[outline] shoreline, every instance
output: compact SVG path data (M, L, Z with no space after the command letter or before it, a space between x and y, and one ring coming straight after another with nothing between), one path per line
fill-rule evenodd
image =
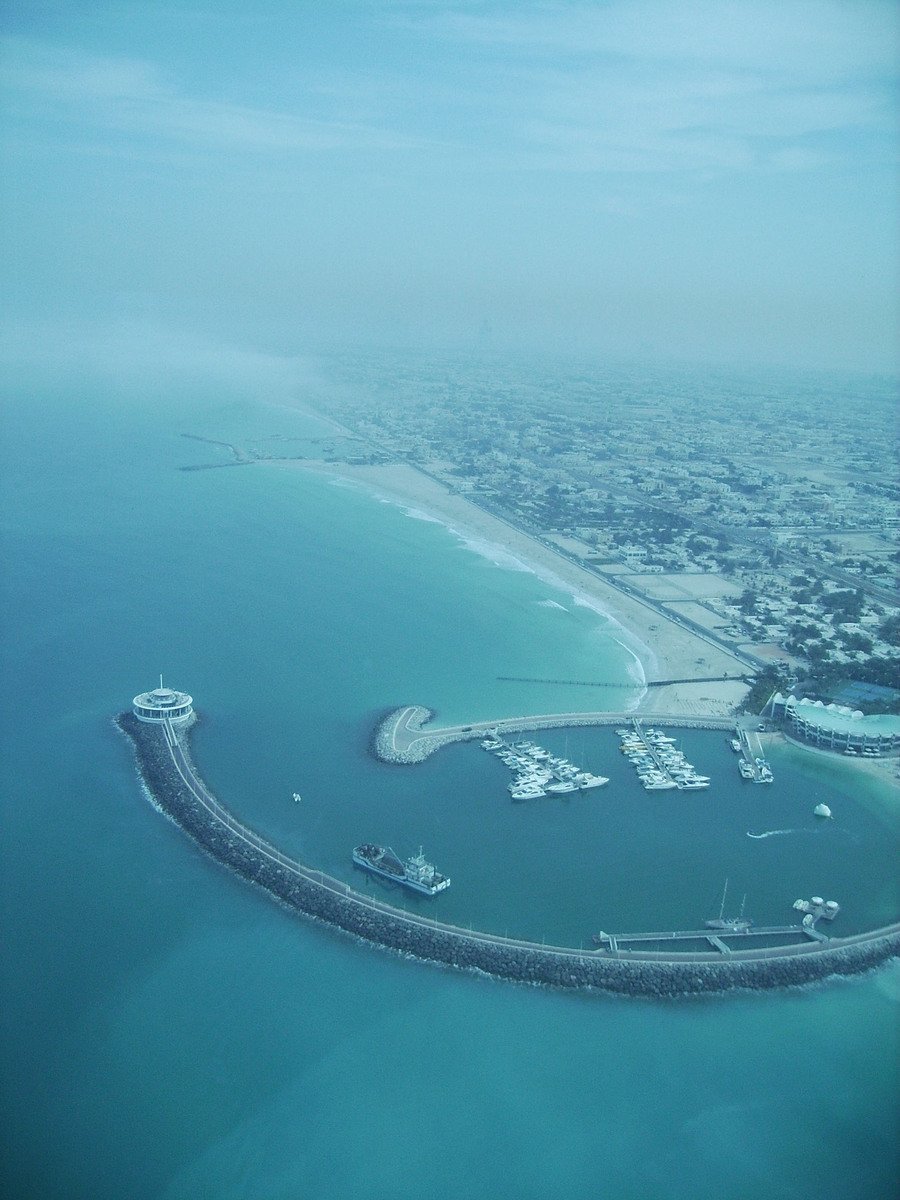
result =
M440 523L469 549L486 557L500 568L532 572L549 586L568 594L574 604L591 608L613 625L607 633L635 658L643 684L650 680L733 675L736 679L674 683L645 690L633 711L647 713L655 712L732 715L749 689L739 677L748 671L745 663L637 598L627 595L593 573L499 516L494 515L421 470L406 463L365 466L308 460L265 464L281 469L311 470L351 486L360 486L382 501L399 506L412 518Z

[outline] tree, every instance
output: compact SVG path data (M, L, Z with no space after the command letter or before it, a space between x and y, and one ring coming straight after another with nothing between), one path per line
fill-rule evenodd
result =
M751 615L756 612L757 604L757 595L750 589L745 589L738 601L737 605L741 612L746 615Z

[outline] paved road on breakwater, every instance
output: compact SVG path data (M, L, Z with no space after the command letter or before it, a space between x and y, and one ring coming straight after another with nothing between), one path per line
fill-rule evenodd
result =
M546 945L458 927L402 910L353 891L348 884L289 858L235 818L208 790L191 763L182 731L140 724L131 714L123 714L117 723L133 742L141 775L155 803L209 854L243 878L255 884L295 910L370 942L426 961L490 974L518 982L661 997L799 985L832 975L867 970L900 951L900 924L826 944L734 951L726 956L716 952L595 951Z
M455 742L482 738L490 731L497 730L501 733L525 732L548 728L566 728L582 726L630 725L636 718L647 724L660 723L671 727L732 730L736 725L733 717L702 716L690 717L657 713L611 712L607 711L536 715L475 722L469 725L433 726L427 724L434 714L423 706L411 705L395 710L383 720L376 734L374 746L377 754L383 761L398 763L420 762L443 746Z

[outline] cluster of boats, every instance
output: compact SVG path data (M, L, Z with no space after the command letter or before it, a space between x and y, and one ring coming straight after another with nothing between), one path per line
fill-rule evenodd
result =
M509 788L512 799L519 800L538 798L549 794L562 794L600 787L608 783L608 778L582 770L564 758L553 756L547 749L528 741L520 741L513 744L506 742L495 733L485 738L481 744L484 749L494 753L514 771L515 777Z
M633 764L643 787L647 790L698 790L709 787L710 778L699 774L681 751L676 748L676 739L666 735L663 731L651 728L642 728L636 725L634 729L620 729L616 731L621 740L621 750Z
M761 754L754 755L752 750L749 735L729 738L729 743L733 751L741 756L738 760L739 773L743 779L756 783L773 783L774 776L769 763ZM761 753L762 747L757 737L757 744Z
M774 775L767 761L763 758L756 758L752 763L742 757L738 763L738 768L742 778L755 783L773 783Z

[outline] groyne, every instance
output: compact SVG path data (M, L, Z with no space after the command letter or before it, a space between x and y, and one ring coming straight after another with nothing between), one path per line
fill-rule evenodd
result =
M900 925L845 939L779 949L735 951L731 955L624 952L617 957L605 952L548 946L460 928L395 908L356 892L345 883L290 858L241 822L208 791L190 760L186 730L175 731L168 722L149 725L124 712L116 722L132 742L141 778L156 804L209 855L241 877L263 889L288 908L368 942L429 962L524 983L662 998L803 985L834 975L862 972L900 953Z
M649 724L658 723L681 728L734 730L735 717L700 716L696 717L628 711L613 712L605 711L534 715L474 722L470 724L440 727L429 725L435 714L424 706L410 705L392 711L382 720L376 732L373 744L376 756L383 761L398 764L411 764L420 762L442 747L451 743L482 738L488 733L495 731L504 734L535 731L550 728L567 728L629 724L637 718Z

